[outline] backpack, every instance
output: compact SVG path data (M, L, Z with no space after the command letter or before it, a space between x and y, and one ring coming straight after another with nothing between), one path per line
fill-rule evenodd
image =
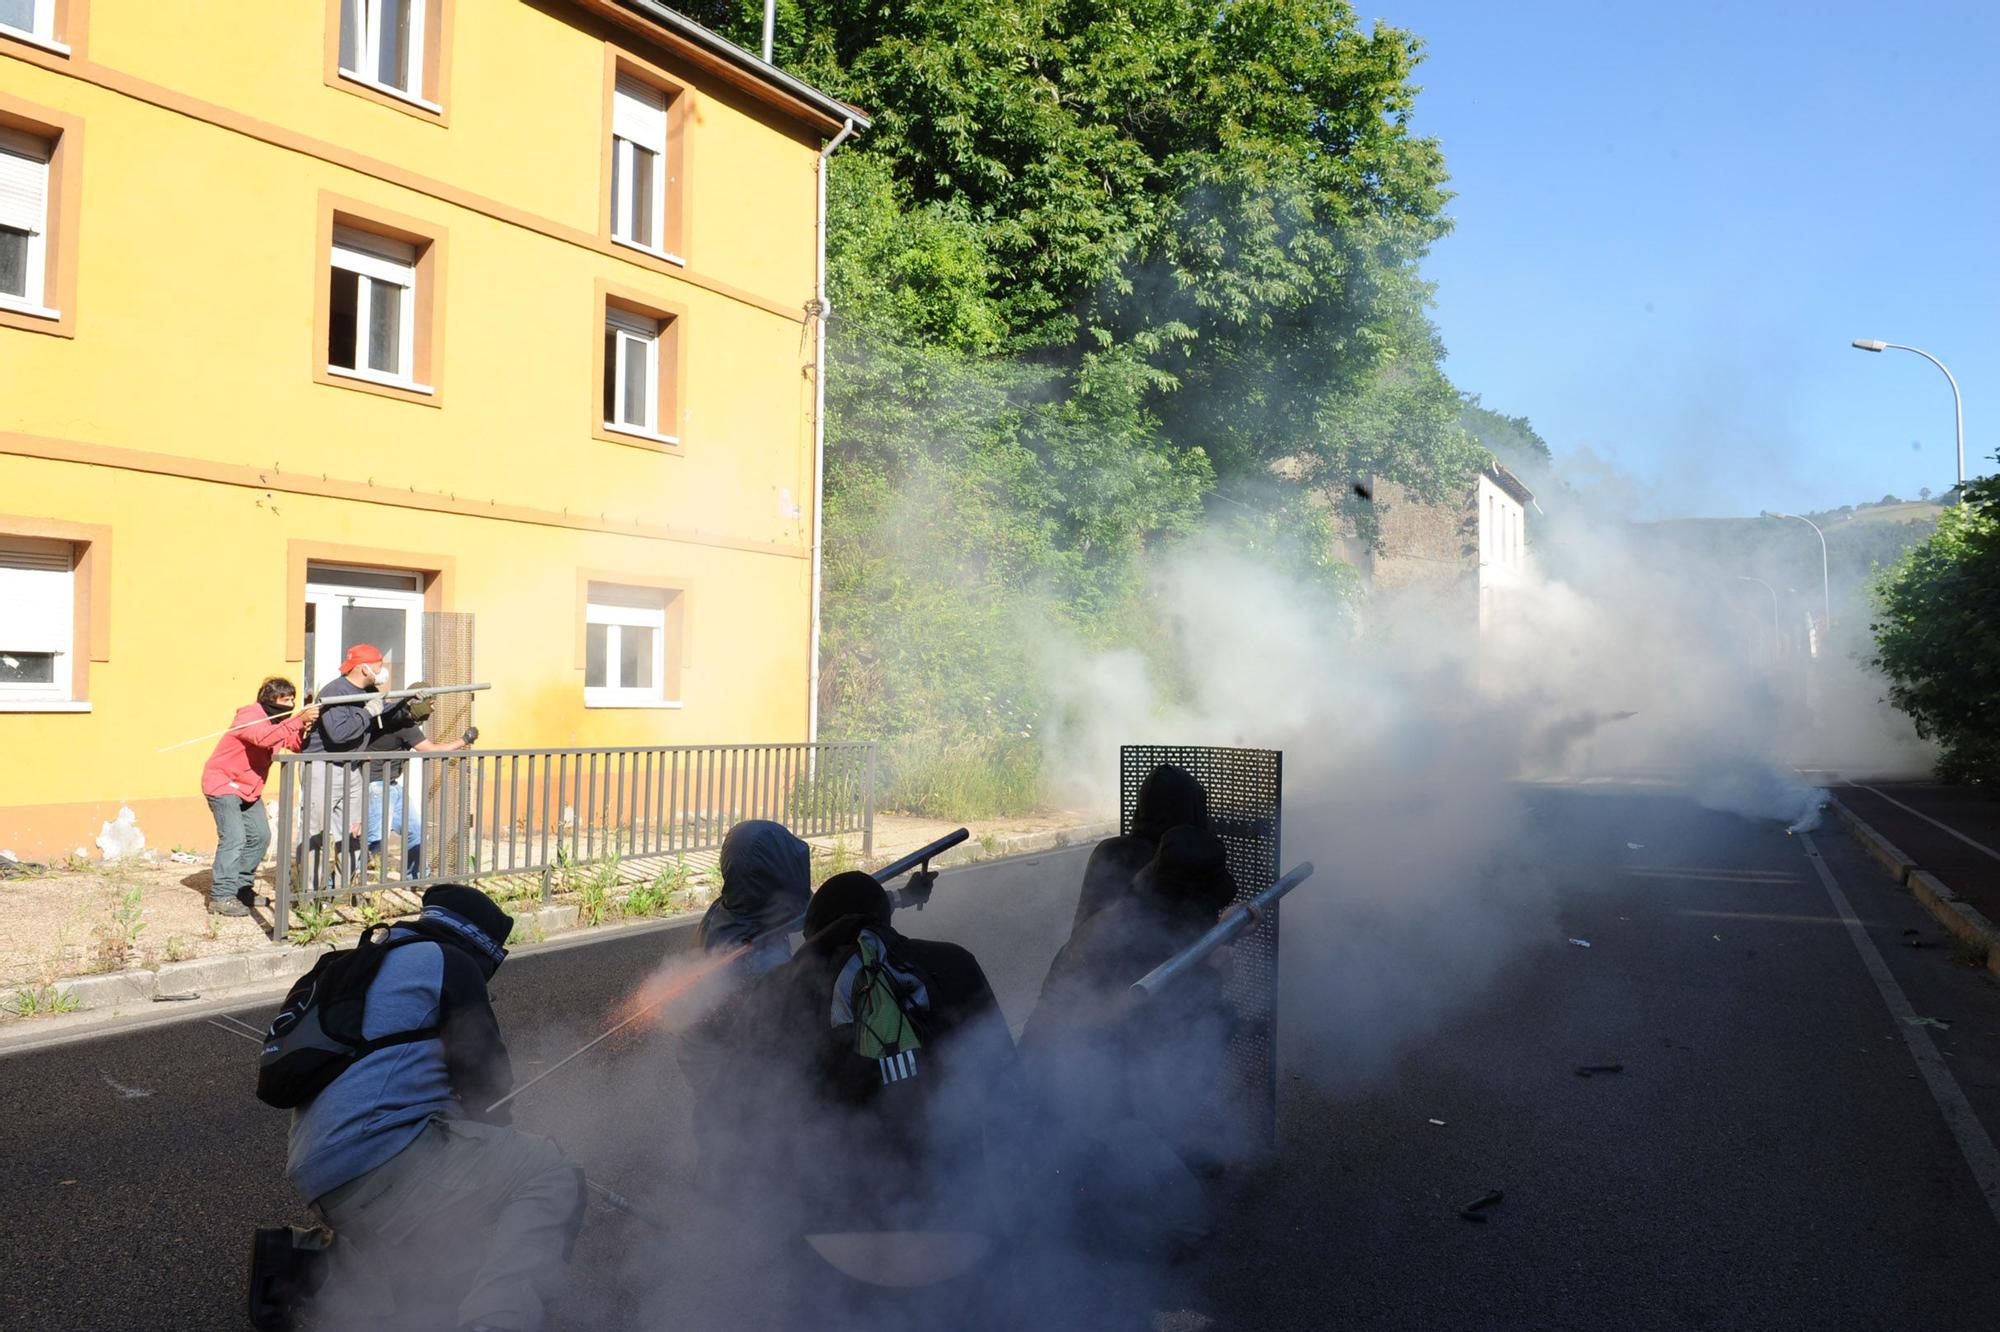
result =
M388 939L389 925L369 926L354 948L327 952L292 986L268 1030L258 1066L256 1093L260 1101L279 1109L303 1107L353 1063L384 1048L438 1037L441 1024L367 1039L362 1036L367 992L389 952L406 944L446 942L423 933Z
M924 1068L920 1062L925 1032L930 1029L933 998L923 976L891 955L884 937L866 928L858 933L854 948L836 974L829 1014L834 1080L856 1101L870 1100L883 1089L921 1079Z

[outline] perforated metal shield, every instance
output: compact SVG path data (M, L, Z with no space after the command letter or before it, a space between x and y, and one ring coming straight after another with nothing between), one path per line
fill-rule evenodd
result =
M1120 830L1129 834L1140 787L1157 766L1174 763L1190 772L1207 791L1212 828L1225 847L1240 902L1271 886L1280 872L1282 755L1279 751L1192 746L1134 745L1121 747ZM1261 924L1235 941L1232 979L1227 993L1238 1020L1227 1067L1253 1130L1267 1149L1275 1142L1279 910L1272 909Z

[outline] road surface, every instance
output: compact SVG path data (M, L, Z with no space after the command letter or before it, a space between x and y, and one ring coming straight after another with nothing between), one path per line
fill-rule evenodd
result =
M1510 902L1475 982L1466 981L1452 920L1437 922L1435 950L1414 950L1375 913L1314 918L1348 932L1339 949L1288 923L1279 1153L1226 1183L1215 1241L1169 1268L1096 1266L1035 1324L1149 1328L1964 1328L1995 1325L2000 1229L1982 1182L2000 1194L1990 1135L2000 1134L2000 989L1957 960L1944 933L1834 826L1805 839L1655 790L1527 788L1524 843L1536 892ZM0 1058L1 1329L238 1328L249 1227L301 1217L282 1179L285 1118L251 1097L253 1045L205 1019ZM747 1327L729 1282L687 1257L685 1094L666 1033L608 1044L521 1099L518 1123L553 1134L589 1169L677 1224L668 1238L596 1209L579 1247L562 1327ZM976 947L1012 1022L1020 1024L1066 928L1083 855L1076 850L948 873L927 911L898 918L908 932ZM672 929L516 957L495 982L497 1005L524 1079L600 1030L604 1014L686 936ZM1393 978L1408 1000L1347 993L1392 1040L1360 1061L1333 1057L1369 1033L1342 1026L1339 967L1379 931L1402 948ZM1326 853L1301 844L1323 867L1308 891L1359 893ZM1460 1220L1456 1209L1491 1188L1506 1194L1485 1224ZM1579 1078L1576 1067L1603 1064L1623 1071ZM1377 885L1370 913L1397 909ZM270 1003L236 1011L260 1025ZM1860 924L1844 924L1836 891Z

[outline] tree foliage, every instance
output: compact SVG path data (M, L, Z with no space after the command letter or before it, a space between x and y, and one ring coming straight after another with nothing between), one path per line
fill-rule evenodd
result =
M1935 534L1881 574L1877 584L1876 665L1891 679L1891 700L1912 718L1920 735L1938 740L1942 749L1941 770L1950 778L1988 782L2000 780L2000 477L1967 482L1963 503L1943 513Z
M778 9L778 64L870 112L874 128L833 159L830 173L827 581L824 712L833 731L962 736L1031 730L1040 708L1024 617L1106 642L1145 640L1140 556L1207 519L1333 589L1344 585L1329 532L1355 475L1385 474L1433 497L1457 487L1487 456L1464 427L1462 399L1444 375L1418 262L1448 227L1442 150L1410 128L1420 43L1393 27L1364 25L1342 0L783 0ZM755 43L762 22L759 0L701 0L682 9L741 42Z

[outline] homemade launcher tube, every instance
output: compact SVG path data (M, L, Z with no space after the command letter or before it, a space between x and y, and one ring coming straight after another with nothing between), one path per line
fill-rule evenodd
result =
M885 883L927 862L935 856L969 839L969 829L962 827L929 844L873 872L873 876L878 882Z
M419 689L407 689L378 692L368 691L352 695L342 695L314 700L321 708L350 704L364 704L377 699L388 701L421 697L427 698L439 695L481 691L490 689L492 685L485 683L427 686Z
M1303 862L1263 892L1233 908L1197 940L1155 968L1131 986L1134 999L1150 999L1250 928L1260 913L1273 905L1314 873L1312 862Z

